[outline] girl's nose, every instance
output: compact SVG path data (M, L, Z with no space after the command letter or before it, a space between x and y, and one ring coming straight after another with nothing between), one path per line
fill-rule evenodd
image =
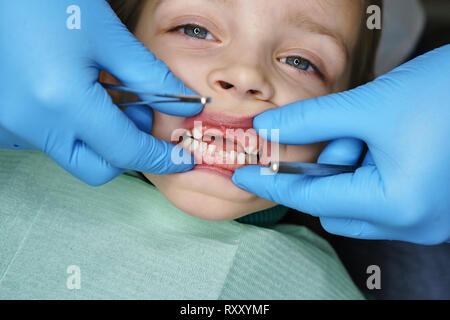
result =
M241 64L236 64L231 66L218 69L212 71L209 76L209 83L213 90L219 94L228 94L241 99L252 98L260 100L267 100L271 99L274 93L274 90L272 86L265 76L261 69L256 66L252 66Z

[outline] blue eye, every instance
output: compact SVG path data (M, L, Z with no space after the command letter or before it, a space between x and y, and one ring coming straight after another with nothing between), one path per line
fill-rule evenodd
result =
M289 57L280 59L280 61L293 66L298 69L305 71L315 71L315 68L313 64L307 60L302 58L298 56L291 56Z
M189 24L181 26L180 26L174 29L177 29L175 30L182 29L184 33L185 34L190 37L205 40L216 40L211 35L208 30L204 28L197 25Z
M299 56L289 56L291 57L282 58L281 57L280 62L282 62L292 66L295 68L299 69L300 71L316 73L322 80L326 80L326 79L323 73L313 64L310 61Z

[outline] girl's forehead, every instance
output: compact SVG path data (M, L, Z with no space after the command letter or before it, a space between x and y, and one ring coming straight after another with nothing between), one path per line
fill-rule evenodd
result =
M152 1L148 1L148 5L152 7L152 11L167 14L174 13L177 11L187 15L193 13L207 13L212 19L220 17L222 21L228 22L232 21L235 25L243 25L247 24L259 27L263 24L267 26L273 26L279 29L293 26L300 29L313 27L316 30L326 30L330 34L340 34L342 38L354 35L355 29L359 29L361 19L363 12L363 1L356 0L238 0L156 0Z
M271 0L188 0L148 0L147 4L156 10L162 5L166 6L186 8L194 6L200 6L206 8L216 8L220 9L222 13L232 10L237 11L247 11L250 13L258 12L259 13L276 14L278 12L289 12L297 10L308 11L319 17L329 14L336 16L342 13L348 13L352 11L352 8L357 8L359 11L362 7L363 1L359 0Z
M159 0L156 2L152 2L153 12L161 21L168 21L177 17L205 17L215 23L221 29L226 25L234 26L234 36L247 32L264 32L264 37L268 40L272 37L283 38L288 37L297 43L302 34L326 36L326 42L331 41L341 56L349 57L360 33L361 18L363 13L362 6L363 1L357 0L232 0Z

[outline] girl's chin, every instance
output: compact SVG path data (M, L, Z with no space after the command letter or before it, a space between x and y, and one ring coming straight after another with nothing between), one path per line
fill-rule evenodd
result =
M213 220L230 220L238 218L250 213L262 210L277 205L269 200L259 198L255 195L236 186L231 179L233 172L219 168L208 166L199 165L189 172L166 175L159 175L145 174L175 206L181 210L189 214L202 219Z
M163 177L171 178L171 185L181 189L187 189L192 192L197 192L206 196L215 197L221 200L243 203L250 203L260 198L255 195L236 186L232 181L233 171L213 166L203 165L196 165L193 170L183 173L178 173Z

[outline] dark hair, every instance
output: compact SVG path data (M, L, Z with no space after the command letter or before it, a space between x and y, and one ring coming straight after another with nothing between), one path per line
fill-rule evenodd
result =
M366 24L366 20L368 17L366 13L367 8L372 5L376 5L382 9L383 7L383 0L363 0L362 12L361 17L360 33L357 45L355 50L350 84L350 89L371 81L375 76L375 68L376 56L381 36L382 29L376 30L378 29L370 30Z
M135 30L138 21L142 10L143 6L147 0L108 0L111 7L115 12L122 22L122 23L126 25L128 29L132 32Z

